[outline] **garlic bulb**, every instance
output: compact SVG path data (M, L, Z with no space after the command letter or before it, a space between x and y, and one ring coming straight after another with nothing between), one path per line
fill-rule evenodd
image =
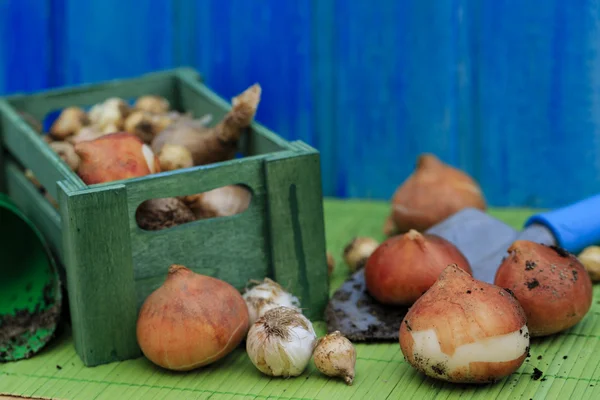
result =
M249 358L258 370L267 375L272 376L292 377L300 375L306 368L311 358L317 340L315 332L311 322L297 310L286 307L278 307L268 311L250 327L246 341L246 347Z
M318 342L313 354L314 363L318 370L324 374L331 377L341 377L348 385L352 385L355 374L356 351L351 342L338 331L336 331L321 338Z
M278 283L266 277L262 283L258 284L244 293L243 297L247 304L249 313L249 324L253 324L268 311L277 307L284 306L299 311L300 303L299 299L283 289Z

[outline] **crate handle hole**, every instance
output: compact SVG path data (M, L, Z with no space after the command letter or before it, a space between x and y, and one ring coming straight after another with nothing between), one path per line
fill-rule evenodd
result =
M166 198L149 199L144 201L137 207L135 217L137 226L144 231L155 231L168 229L202 220L225 218L244 213L250 206L253 195L252 189L245 184L235 184L220 187L207 191L189 195Z

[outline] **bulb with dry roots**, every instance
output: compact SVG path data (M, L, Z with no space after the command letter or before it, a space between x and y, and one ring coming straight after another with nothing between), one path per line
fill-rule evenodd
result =
M192 211L182 202L176 198L158 198L147 200L140 204L136 211L136 222L141 229L155 231L173 227L179 225L194 221L195 217Z
M243 186L239 185L228 185L201 193L181 197L182 201L190 208L195 215L197 219L203 219L236 215L244 211L249 207L252 195L250 191Z
M345 247L343 251L343 256L345 261L351 272L354 272L364 267L369 256L376 250L380 243L376 240L370 237L354 237Z
M186 371L211 364L232 352L243 341L248 329L248 314L246 305L240 294L235 288L225 281L196 273L181 265L171 265L165 282L145 299L138 316L136 331L138 343L143 353L150 361L164 368L179 371Z
M592 281L600 281L600 246L589 246L582 251L578 256L579 261L583 264L590 277Z
M239 139L253 121L261 96L261 86L255 84L233 99L231 109L217 125L207 129L205 120L197 120L181 119L170 125L156 136L152 142L152 149L158 155L165 144L179 145L185 147L191 152L195 165L204 165L233 159L237 150Z
M425 231L432 226L444 220L453 214L465 208L470 207L486 210L486 203L481 189L474 179L465 172L444 163L432 154L421 154L418 159L416 169L398 188L392 197L392 210L384 225L384 232L388 235L406 232L411 229Z
M532 337L551 335L565 330L574 326L583 319L591 307L593 299L593 288L591 280L583 265L576 257L565 250L554 246L547 246L531 241L517 240L507 249L508 255L497 269L494 284L511 290L519 301L526 313L529 327Z
M300 375L307 367L312 355L317 338L311 322L298 311L287 307L278 307L268 311L252 325L247 335L246 344L247 353L251 361L259 371L270 376L292 377Z
M78 107L69 107L62 110L59 116L50 128L50 135L57 140L63 140L70 136L74 135L85 126L89 125L90 121L85 111Z
M356 351L351 342L338 331L335 331L319 339L317 344L313 353L313 358L315 365L319 371L328 376L333 377L341 377L348 385L352 385L355 375Z
M497 381L513 373L521 366L528 354L530 342L525 312L519 303L510 292L500 287L477 280L455 265L450 265L444 271L434 285L414 303L402 321L399 333L401 351L410 365L430 377L450 382L461 383L484 383Z
M264 278L263 282L251 282L256 284L244 292L243 297L248 307L250 325L252 325L269 310L279 307L284 306L295 310L300 311L300 302L298 298L285 290L282 286L269 278Z

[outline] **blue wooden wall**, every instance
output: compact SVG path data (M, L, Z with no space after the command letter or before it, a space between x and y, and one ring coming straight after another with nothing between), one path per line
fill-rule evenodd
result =
M466 170L480 181L490 204L555 207L600 191L600 2L591 0L496 0L492 1L466 0L289 0L0 0L0 94L34 90L61 85L131 76L159 69L185 65L196 67L214 90L227 99L257 80L264 86L264 97L256 118L288 139L302 139L322 152L324 193L331 196L388 199L397 185L409 175L419 152L434 152L447 162Z

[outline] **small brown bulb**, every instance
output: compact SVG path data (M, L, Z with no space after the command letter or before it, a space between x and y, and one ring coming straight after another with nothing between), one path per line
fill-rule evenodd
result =
M363 268L370 255L376 250L380 243L371 237L355 237L351 242L346 245L343 252L343 257L351 272L355 272L359 269Z

